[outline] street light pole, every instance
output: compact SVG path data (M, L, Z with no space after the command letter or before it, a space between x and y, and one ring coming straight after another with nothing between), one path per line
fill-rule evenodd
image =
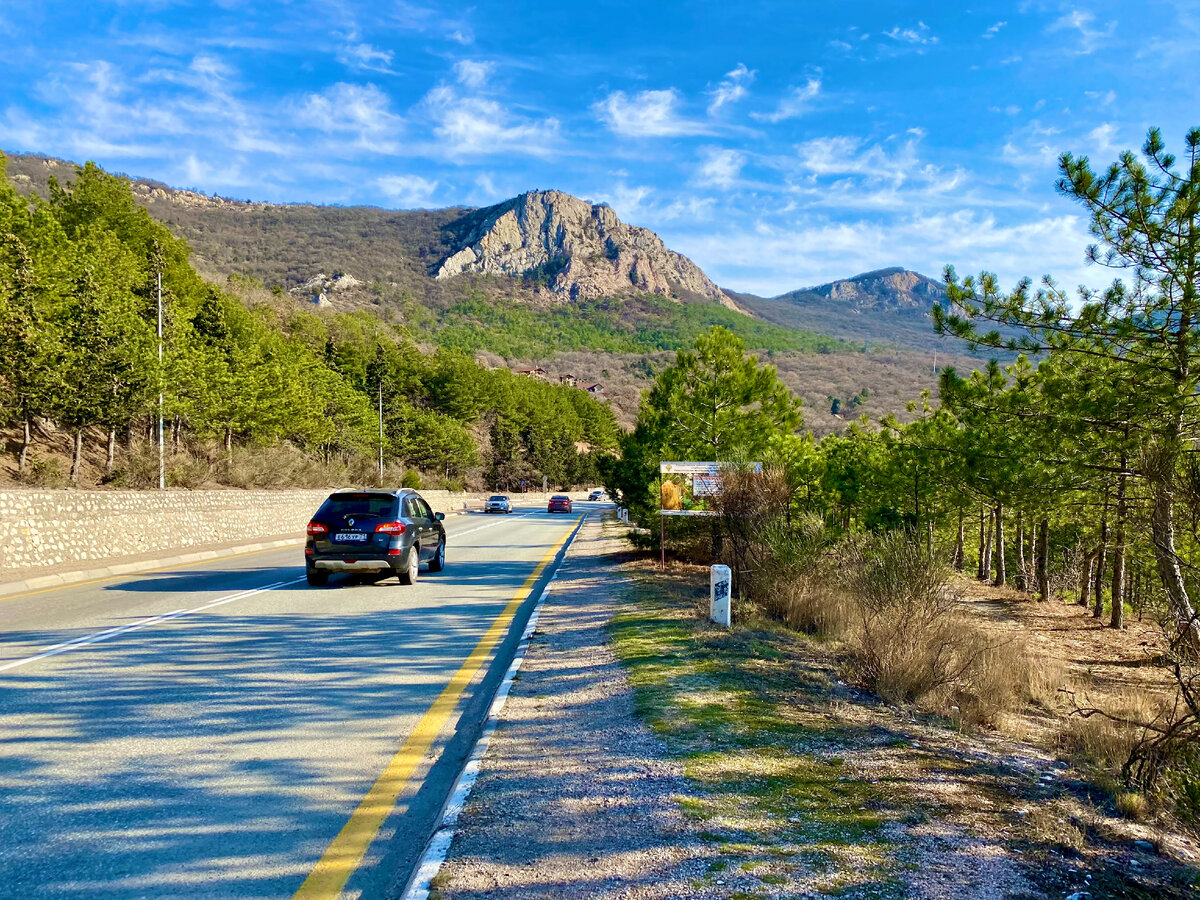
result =
M380 379L378 390L379 442L379 484L382 488L384 481L383 441L383 409L382 386L382 379Z
M158 486L159 490L165 490L164 428L164 396L162 382L163 345L163 311L161 273L161 268L157 274L157 288L158 308L157 312L158 362L158 377L159 387L158 410Z

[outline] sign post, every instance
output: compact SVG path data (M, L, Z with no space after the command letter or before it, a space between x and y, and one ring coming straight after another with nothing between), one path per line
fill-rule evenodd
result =
M670 516L717 516L718 512L712 506L713 498L719 497L722 491L721 470L723 463L714 461L701 462L687 461L660 461L660 537L661 565L665 572L665 517ZM762 463L748 463L745 467L761 476Z

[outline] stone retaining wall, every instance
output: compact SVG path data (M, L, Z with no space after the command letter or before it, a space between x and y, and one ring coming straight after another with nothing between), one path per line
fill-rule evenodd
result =
M91 491L25 490L0 490L0 580L5 571L62 567L162 551L171 551L212 544L247 543L290 534L301 535L312 514L328 494L328 490ZM422 491L434 510L452 512L480 499L477 495L455 494L445 491Z

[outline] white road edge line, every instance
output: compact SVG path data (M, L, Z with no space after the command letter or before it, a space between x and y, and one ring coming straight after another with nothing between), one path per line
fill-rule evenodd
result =
M401 900L428 900L431 890L431 884L445 862L456 831L457 820L476 781L491 738L498 725L499 717L516 676L522 665L542 609L566 561L566 554L583 525L582 521L572 534L564 549L563 561L548 582L531 614L514 655L513 660L495 694L486 719L485 725L444 807L440 824L431 838L406 890Z
M191 609L183 609L146 618L136 622L87 635L47 647L34 655L0 665L0 672L12 670L36 661L66 653L79 648L111 639L173 619L208 610L219 606L304 580L302 577L286 581L282 581L254 589L246 590L213 600Z

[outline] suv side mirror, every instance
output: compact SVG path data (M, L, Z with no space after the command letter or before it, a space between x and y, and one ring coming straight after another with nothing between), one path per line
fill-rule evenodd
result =
M439 521L444 521L445 517L445 514L441 512L435 512L435 518Z

